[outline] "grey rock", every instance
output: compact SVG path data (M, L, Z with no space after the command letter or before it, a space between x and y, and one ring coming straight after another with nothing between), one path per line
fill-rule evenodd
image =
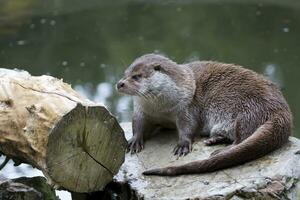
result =
M300 199L300 185L299 181L300 175L300 154L298 153L300 149L300 140L290 136L289 142L284 146L276 151L261 158L243 165L215 172L195 175L186 175L174 177L142 176L142 172L148 169L160 167L180 165L189 162L206 158L215 150L225 147L221 145L210 147L204 145L202 138L197 138L193 146L193 151L186 156L178 159L171 153L177 141L176 133L167 131L153 137L145 143L145 149L138 154L132 155L126 153L126 159L119 172L115 177L115 181L119 183L129 184L131 199L183 200L184 199L229 199L233 200L248 199ZM121 125L125 131L127 140L132 137L131 123L123 123Z
M0 199L3 200L37 200L59 200L59 198L55 196L55 192L51 187L51 186L46 183L46 179L43 177L32 177L30 178L26 177L22 177L15 179L8 179L2 176L0 176Z
M28 186L21 183L15 182L9 179L4 179L6 178L2 177L0 179L0 199L6 200L5 199L28 200L38 200L42 198L42 194L33 188Z

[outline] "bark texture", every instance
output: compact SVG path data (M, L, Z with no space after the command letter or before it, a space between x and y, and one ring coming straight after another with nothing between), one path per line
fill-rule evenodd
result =
M28 163L37 168L42 170L51 185L64 188L76 192L86 192L97 191L103 188L112 178L118 171L124 159L127 143L122 129L115 118L110 114L104 106L95 103L81 96L72 89L70 85L50 76L32 76L27 72L14 70L0 69L0 152L13 159L21 162Z

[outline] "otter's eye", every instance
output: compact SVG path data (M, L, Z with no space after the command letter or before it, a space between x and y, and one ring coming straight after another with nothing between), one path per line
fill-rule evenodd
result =
M160 65L156 65L155 67L154 65L154 70L156 71L160 71L161 70L161 66Z
M136 74L138 75L133 75L131 78L136 81L140 79L142 76L141 74Z

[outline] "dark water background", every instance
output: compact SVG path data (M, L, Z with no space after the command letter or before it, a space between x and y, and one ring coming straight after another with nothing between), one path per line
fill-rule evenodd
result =
M179 63L197 59L204 60L214 60L239 64L264 74L280 85L292 109L295 119L294 135L300 137L300 130L297 126L300 121L300 95L298 86L300 82L300 4L296 1L217 1L162 1L131 1L61 0L49 1L27 0L1 0L0 5L0 67L24 69L35 75L47 74L60 78L71 84L76 90L97 102L102 102L117 116L120 121L130 121L132 103L130 98L116 93L114 85L125 69L136 57L149 52L157 52L167 55Z

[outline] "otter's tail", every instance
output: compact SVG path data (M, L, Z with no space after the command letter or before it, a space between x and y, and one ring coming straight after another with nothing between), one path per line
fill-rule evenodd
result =
M170 167L154 169L143 172L144 175L174 176L184 174L195 174L199 173L212 172L218 170L223 169L242 164L260 157L278 148L283 145L287 141L290 134L291 128L290 122L286 120L282 117L278 117L266 122L262 125L249 137L240 143L211 157L207 159L193 162L179 166Z

